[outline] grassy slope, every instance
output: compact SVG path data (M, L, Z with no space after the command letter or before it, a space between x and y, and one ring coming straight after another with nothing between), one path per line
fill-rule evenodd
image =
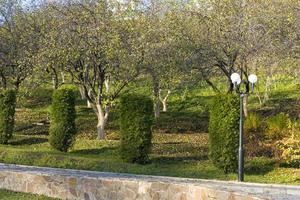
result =
M169 105L170 111L162 115L156 125L151 156L151 163L147 165L130 164L122 162L118 155L118 142L116 118L116 113L112 114L111 122L108 127L108 138L111 140L103 142L95 140L95 130L96 120L95 116L91 110L85 107L85 102L79 102L77 109L77 125L80 133L78 136L74 146L69 153L63 153L52 150L47 142L48 124L37 125L36 122L48 122L48 103L47 98L36 97L27 99L21 108L17 109L15 136L8 146L0 145L0 162L30 165L80 169L141 174L161 175L182 177L211 179L232 180L236 180L236 174L225 174L220 170L214 167L208 159L207 106L207 102L210 98L211 92L208 90L203 91L195 90L187 96L185 101L181 101L180 95L173 96ZM254 159L247 159L246 166L246 181L269 183L277 183L296 184L300 185L300 169L286 168L279 167L278 161L268 158L256 158ZM285 109L294 112L293 106L299 96L294 87L290 87L290 92L281 93L279 89L270 102L274 101L258 111L267 114L280 111L282 104L276 102L284 101ZM253 96L250 100L252 108L257 101ZM286 97L286 93L290 95Z
M17 192L13 192L5 190L0 190L0 200L51 200L52 198L41 196L29 194L19 193Z

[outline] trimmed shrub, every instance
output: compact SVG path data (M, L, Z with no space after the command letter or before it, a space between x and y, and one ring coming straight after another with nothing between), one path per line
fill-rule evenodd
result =
M234 172L237 170L237 157L238 153L239 133L239 105L240 101L238 96L234 95L220 95L216 96L210 106L209 132L209 156L215 166L224 170L225 173Z
M13 90L4 90L0 95L0 143L3 144L7 144L9 139L11 139L13 133L14 125L15 110L16 104L16 92Z
M68 149L73 145L74 137L76 133L75 118L76 118L75 103L75 96L73 91L69 89L58 89L53 92L51 111L51 121L49 133L50 134L49 141L51 146L55 149L61 151L67 152Z
M130 94L122 97L120 103L120 120L119 118L120 126L120 131L121 141L120 150L120 154L123 160L133 163L146 164L149 160L149 153L151 148L152 132L152 128L154 120L153 101L148 97L141 95L134 94Z

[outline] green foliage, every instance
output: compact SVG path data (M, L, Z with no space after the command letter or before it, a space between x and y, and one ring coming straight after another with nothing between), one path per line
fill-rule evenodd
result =
M75 120L76 116L75 105L75 96L73 91L68 89L59 89L55 91L54 90L51 111L51 124L49 132L50 136L49 141L52 147L60 151L66 151L72 146L76 132Z
M289 136L284 137L282 140L278 141L276 146L281 153L280 155L280 159L283 160L290 166L299 168L300 166L300 132L299 125L295 122L290 122L288 125L288 130Z
M23 90L21 90L19 95L18 96L18 106L23 106L29 108L40 106L42 106L49 105L51 102L53 90L52 88L39 87L34 89L33 89L28 92L26 92Z
M261 116L255 113L249 113L245 120L244 125L244 129L245 149L245 154L248 156L253 157L268 156L272 155L272 152L270 148L265 146L264 142L265 140L265 135L266 127L265 122ZM252 148L255 146L257 148Z
M210 108L209 131L209 154L210 158L215 165L220 168L224 170L225 173L231 172L235 172L237 168L237 155L239 136L238 129L239 131L239 98L235 95L220 95L216 96L212 103Z
M144 164L149 161L148 153L149 154L151 148L152 132L152 127L154 120L153 105L153 101L148 97L142 95L132 94L130 95L126 95L121 98L120 117L120 129L121 141L120 150L121 156L125 161L135 163Z
M78 91L78 87L74 86L76 85L70 84L64 84L60 86L59 89L67 89L71 90L76 94Z
M245 120L244 125L244 129L246 132L249 131L257 132L261 130L263 127L264 126L263 121L261 116L255 113L249 113Z
M290 121L289 116L283 113L280 113L280 114L270 117L267 121L267 130L266 134L269 139L276 140L281 139L285 136L287 132L287 128Z
M11 139L13 133L14 125L15 114L16 100L16 92L13 90L4 90L0 95L0 143L3 144L7 144L9 139Z

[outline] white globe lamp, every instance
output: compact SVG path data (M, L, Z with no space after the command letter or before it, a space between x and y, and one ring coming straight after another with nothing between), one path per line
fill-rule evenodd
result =
M250 83L255 84L256 83L258 79L256 75L255 74L251 74L250 76L249 74L248 80Z
M235 85L239 85L241 82L241 78L239 74L237 73L233 73L230 78L231 78L232 83Z

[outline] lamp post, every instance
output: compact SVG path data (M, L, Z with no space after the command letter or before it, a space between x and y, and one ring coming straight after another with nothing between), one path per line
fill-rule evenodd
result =
M239 132L239 144L238 163L238 181L243 183L244 179L244 161L243 134L243 124L244 122L243 115L244 110L243 109L243 105L244 97L249 94L249 84L250 82L252 87L252 91L254 90L254 86L258 79L256 75L254 74L249 75L248 80L242 80L240 75L237 73L233 73L231 76L231 80L237 93L240 97L240 113ZM245 88L241 88L242 84L244 84Z

